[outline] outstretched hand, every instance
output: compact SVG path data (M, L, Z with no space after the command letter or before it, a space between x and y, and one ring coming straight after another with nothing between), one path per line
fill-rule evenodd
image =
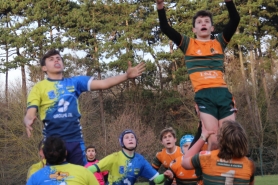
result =
M143 75L141 74L145 71L146 67L146 66L144 62L139 63L137 66L133 67L132 66L131 62L129 60L128 64L128 68L126 74L127 72L127 77L130 78L135 78L141 75Z

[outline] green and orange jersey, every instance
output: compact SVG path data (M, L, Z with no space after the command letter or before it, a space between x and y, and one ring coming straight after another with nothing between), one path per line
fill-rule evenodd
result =
M173 173L176 180L176 183L179 185L196 185L197 183L198 178L195 173L195 170L188 170L184 169L181 165L183 156L181 156L172 161L169 168L172 172Z
M254 165L252 161L246 157L244 157L237 159L233 159L226 161L218 157L219 150L212 151L203 151L196 155L191 158L192 165L196 168L202 169L202 176L204 184L209 185L231 185L235 184L240 185L248 185L254 181Z
M165 147L164 149L163 147L162 151L158 152L155 157L153 161L152 165L155 169L159 169L162 164L166 169L168 169L172 161L177 158L183 155L179 146L176 146L176 150L172 153L168 153Z
M158 9L158 15L161 29L163 33L177 45L178 45L184 54L185 58L186 66L188 70L193 87L195 92L205 88L226 87L227 86L223 78L223 70L224 50L234 34L237 28L240 21L240 17L234 4L232 0L228 2L225 2L229 15L229 21L225 26L222 33L219 33L216 37L216 39L205 41L201 41L196 39L190 38L177 32L173 27L168 24L168 18L167 20L165 9Z
M217 35L216 39L206 41L202 41L195 39L190 38L184 35L183 34L182 39L179 48L183 51L185 59L185 63L195 92L205 88L224 87L228 87L223 77L224 59L224 50L227 45L227 43L224 38L222 33Z

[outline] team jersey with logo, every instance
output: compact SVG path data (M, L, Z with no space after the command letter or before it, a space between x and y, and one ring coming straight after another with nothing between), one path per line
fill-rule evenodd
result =
M94 175L87 169L82 166L68 163L63 163L65 164L49 166L48 165L38 171L31 176L27 183L27 185L97 185L99 184Z
M188 170L184 169L181 165L182 164L182 160L183 156L181 156L172 161L169 168L172 172L173 173L176 180L177 185L196 185L197 183L198 178L195 173L195 170Z
M185 56L185 62L192 84L195 92L199 91L200 89L218 87L227 87L226 83L223 78L224 58L224 50L227 45L227 43L223 37L223 33L217 35L216 39L206 41L202 41L195 39L190 38L184 35L183 34L182 40L179 46L183 52Z
M96 164L95 163L96 168L97 166L98 172L103 171L109 171L108 179L109 183L109 185L131 185L135 184L136 181L139 176L143 177L150 180L150 181L154 179L158 174L158 172L152 168L152 167L141 154L135 153L133 157L128 157L123 151L119 151L109 155L106 157L102 159Z
M178 157L183 155L181 150L179 146L176 146L176 150L172 153L168 153L165 147L164 149L163 147L162 151L158 152L156 155L156 156L153 161L152 166L157 169L159 169L162 164L166 169L169 168L170 164L174 159L178 158Z
M90 90L90 83L93 78L86 76L79 76L75 77L69 78L64 78L61 80L56 80L46 79L34 85L28 97L27 109L33 107L37 108L41 119L43 121L44 125L43 133L45 137L56 135L61 137L64 141L68 142L83 141L82 131L79 119L80 119L81 115L79 110L78 99L81 93Z
M232 184L241 185L247 185L254 180L254 165L252 161L246 157L238 159L232 159L228 161L219 158L217 155L219 152L219 150L212 151L203 151L196 155L191 158L192 165L196 168L201 168L202 172L202 176L204 184L209 185L234 185Z

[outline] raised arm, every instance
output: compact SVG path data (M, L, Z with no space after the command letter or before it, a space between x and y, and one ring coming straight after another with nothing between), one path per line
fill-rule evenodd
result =
M160 23L160 27L163 33L167 35L167 37L173 41L176 45L180 45L181 41L182 38L180 33L179 33L169 25L166 17L166 13L164 9L164 0L157 0L157 5L158 15Z
M202 147L205 143L209 136L215 132L211 131L207 131L202 122L202 133L200 139L184 154L182 162L182 167L188 170L193 169L195 168L192 166L191 159L195 154L199 153Z
M91 90L102 90L107 89L114 86L119 84L127 80L128 79L135 78L141 75L145 70L145 63L141 62L141 63L134 67L131 66L131 62L128 62L128 68L125 74L120 75L112 77L102 80L92 80L90 87Z
M229 42L236 31L237 28L240 21L240 17L232 0L225 0L226 6L228 10L229 14L229 21L227 25L225 27L223 31L223 36L226 41Z

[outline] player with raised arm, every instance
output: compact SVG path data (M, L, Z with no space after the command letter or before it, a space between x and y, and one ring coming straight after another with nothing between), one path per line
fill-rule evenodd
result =
M128 68L126 73L105 79L101 80L96 80L89 76L77 76L69 78L64 78L63 74L64 68L63 58L62 58L58 50L49 50L42 58L40 62L42 70L47 74L47 79L41 81L34 85L28 97L27 110L24 121L28 137L31 137L32 126L37 116L36 115L37 111L39 112L40 118L43 122L44 126L43 133L44 137L55 136L61 137L65 142L67 149L67 161L74 164L78 164L84 166L86 162L85 147L83 139L82 128L80 122L81 115L79 110L78 99L82 92L108 89L125 81L131 78L135 78L141 75L145 68L145 64L142 62L134 67L131 66L131 62L128 62Z
M212 15L209 11L202 10L197 12L193 18L193 27L192 29L196 37L195 39L191 38L178 32L168 24L164 7L164 0L156 0L161 31L166 34L181 50L184 54L185 58L185 62L195 93L195 101L200 112L200 118L206 128L207 129L216 132L225 120L235 120L235 114L236 108L234 107L234 103L232 95L229 91L226 83L223 78L224 64L224 50L234 34L240 21L239 15L232 0L224 0L229 13L229 21L222 32L217 35L215 39L211 40L211 34L214 30ZM208 139L208 149L210 150L217 149L217 138L215 133Z

